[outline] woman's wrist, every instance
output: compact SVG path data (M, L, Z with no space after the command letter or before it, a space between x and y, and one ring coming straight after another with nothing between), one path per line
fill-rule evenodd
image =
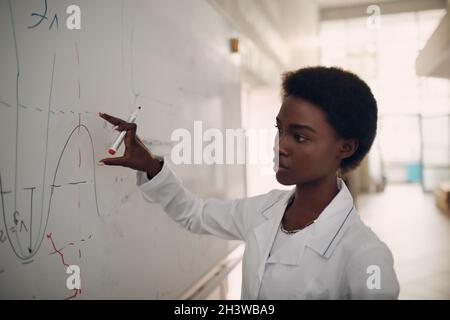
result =
M163 159L159 159L155 158L152 162L149 169L146 172L147 178L150 180L161 171L163 164Z

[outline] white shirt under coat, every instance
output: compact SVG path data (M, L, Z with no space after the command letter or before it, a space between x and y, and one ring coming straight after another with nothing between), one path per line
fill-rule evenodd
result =
M185 188L169 167L165 160L161 171L149 181L144 172L137 172L137 184L148 202L159 203L170 217L189 231L200 234L211 234L225 239L242 240L246 243L242 269L242 299L398 299L399 285L393 266L393 257L389 249L375 234L372 230L363 224L353 204L353 199L343 179L337 178L339 192L322 212L315 222L301 231L292 235L280 235L280 223L289 200L295 191L295 187L291 190L273 190L265 194L247 198L231 200L201 199ZM278 233L277 242L273 244Z

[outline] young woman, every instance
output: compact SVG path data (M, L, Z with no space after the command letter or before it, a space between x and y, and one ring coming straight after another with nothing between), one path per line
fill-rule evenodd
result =
M360 219L355 208L352 196L343 180L338 176L338 172L346 172L357 167L370 148L376 135L377 121L377 105L369 87L356 75L338 68L311 67L284 74L282 84L282 104L276 119L278 134L274 148L276 180L283 185L296 185L291 191L273 190L263 195L235 200L199 199L187 190L164 161L153 156L136 135L136 125L105 114L99 114L102 118L117 126L117 131L127 130L124 156L117 158L108 158L100 161L107 165L120 165L137 170L137 182L146 201L159 203L174 220L192 232L210 234L227 239L239 239L245 241L246 247L243 259L242 299L396 299L400 291L393 265L393 258L389 249Z

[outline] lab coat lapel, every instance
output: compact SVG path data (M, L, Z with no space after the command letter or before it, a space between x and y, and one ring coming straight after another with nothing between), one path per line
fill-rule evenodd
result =
M314 225L312 235L308 241L307 246L316 251L318 254L327 259L331 256L334 250L347 229L350 221L355 210L352 196L342 179L338 178L338 182L340 189L338 193L328 206L324 209Z
M252 294L254 299L256 299L261 284L267 258L272 246L285 210L290 196L295 192L295 189L285 193L275 202L263 210L261 214L267 219L254 229L254 230L259 252L259 261L257 261L257 279Z

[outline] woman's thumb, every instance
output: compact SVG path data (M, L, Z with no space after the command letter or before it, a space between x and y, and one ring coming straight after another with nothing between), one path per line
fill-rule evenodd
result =
M99 161L99 165L103 165L120 166L126 166L127 162L124 156L121 157L111 158L106 158Z

